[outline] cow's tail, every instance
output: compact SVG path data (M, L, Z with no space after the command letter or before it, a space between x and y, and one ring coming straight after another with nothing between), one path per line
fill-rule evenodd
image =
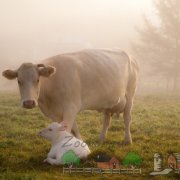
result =
M138 73L139 71L139 66L136 60L137 59L135 59L131 57L130 56L132 64L132 65L137 71Z
M129 64L130 68L137 71L138 74L139 72L139 67L138 63L135 58L129 55L128 56L129 60Z
M132 70L132 68L136 70L138 73L139 71L139 66L135 58L131 56L124 51L122 51L121 54L122 55L126 57L128 59L129 69Z

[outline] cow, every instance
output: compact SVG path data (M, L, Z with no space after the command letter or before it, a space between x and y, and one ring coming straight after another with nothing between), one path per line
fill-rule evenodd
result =
M77 114L81 111L86 110L96 110L103 113L103 124L102 131L100 135L100 141L104 140L110 123L111 115L114 113L118 114L123 112L123 116L125 125L125 131L124 144L132 144L130 128L131 120L131 112L133 104L133 101L136 89L139 69L136 61L125 52L117 49L87 49L81 51L57 55L44 60L40 64L24 63L16 70L11 70L9 69L2 72L3 76L11 80L16 78L18 82L21 98L21 103L23 108L33 109L37 104L41 110L46 116L54 121L59 122L63 121L68 124L67 131L73 133L77 138L82 139L75 119Z

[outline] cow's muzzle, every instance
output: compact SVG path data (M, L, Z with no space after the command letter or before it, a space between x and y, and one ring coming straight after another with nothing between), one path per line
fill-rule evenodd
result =
M23 101L23 107L29 109L31 109L35 107L36 105L35 101L33 100L25 100L27 101Z

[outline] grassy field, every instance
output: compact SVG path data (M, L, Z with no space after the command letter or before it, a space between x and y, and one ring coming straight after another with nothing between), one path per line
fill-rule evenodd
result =
M110 126L106 141L102 144L99 143L98 138L101 128L101 114L94 111L85 111L80 114L77 119L81 134L83 138L88 144L94 155L101 151L107 151L117 156L121 161L129 151L134 151L140 154L143 158L142 171L142 175L96 175L86 174L82 175L78 174L68 174L62 175L62 166L53 166L43 163L43 162L50 148L50 144L45 140L37 136L37 132L46 126L51 122L42 114L38 108L31 110L21 109L18 95L10 93L1 93L0 96L0 179L60 179L112 179L179 179L178 175L173 173L167 176L158 176L153 178L148 175L153 169L153 157L154 153L159 152L163 154L164 158L164 167L167 167L167 157L169 152L180 152L180 97L172 97L152 96L136 97L133 112L133 121L131 127L133 141L133 145L126 146L122 144L124 129L123 118L118 119L114 117Z

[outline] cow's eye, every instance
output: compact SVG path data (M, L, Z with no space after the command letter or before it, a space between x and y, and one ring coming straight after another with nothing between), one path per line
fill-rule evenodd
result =
M39 79L38 78L37 83L39 83Z
M47 130L52 131L52 129L50 128Z

